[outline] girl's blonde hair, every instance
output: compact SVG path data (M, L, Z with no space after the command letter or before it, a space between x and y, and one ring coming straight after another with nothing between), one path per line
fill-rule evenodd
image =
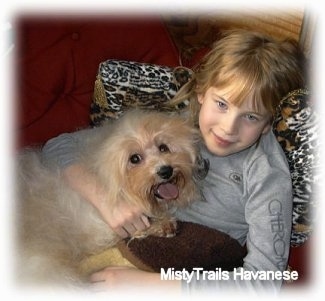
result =
M190 101L191 116L196 125L198 120L199 105L197 99L198 94L204 94L209 87L215 87L221 89L227 88L235 82L235 87L234 91L229 91L232 97L231 101L236 105L240 106L248 97L252 98L256 110L259 110L262 106L269 112L274 115L281 99L289 92L296 89L304 87L304 57L296 42L288 39L281 41L277 41L272 38L259 33L242 30L234 30L225 32L222 38L215 43L213 48L201 61L193 70L194 72L193 77L190 82L183 86L171 102L171 105L174 106L186 100Z

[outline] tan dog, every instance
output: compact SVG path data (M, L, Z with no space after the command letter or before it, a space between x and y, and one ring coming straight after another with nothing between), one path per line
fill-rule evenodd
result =
M160 113L146 113L135 110L127 113L121 118L85 133L81 148L81 154L77 161L83 164L107 190L107 205L114 209L117 203L122 200L131 204L137 203L151 220L152 226L145 231L136 233L134 237L144 237L148 235L168 236L175 234L176 222L168 212L171 207L185 206L196 199L197 193L195 178L197 167L197 155L198 133L184 119ZM32 150L23 153L19 159L17 171L18 182L17 207L18 274L23 283L73 285L81 284L82 280L77 268L80 261L90 255L98 253L116 244L119 238L102 219L97 210L84 200L63 181L58 168L49 167L41 161L40 151Z

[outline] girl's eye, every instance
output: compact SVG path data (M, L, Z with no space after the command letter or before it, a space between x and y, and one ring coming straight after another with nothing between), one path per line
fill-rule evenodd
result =
M258 121L259 120L257 116L256 118L256 116L251 114L247 114L246 117L247 120L252 121Z
M225 110L229 107L226 106L228 105L223 102L219 100L216 100L216 103L219 109L224 110Z
M160 146L158 147L160 152L165 153L166 152L170 152L170 151L167 145L165 144L160 144L162 145L158 145Z
M129 161L133 164L139 164L142 160L142 156L139 154L132 154L129 159Z

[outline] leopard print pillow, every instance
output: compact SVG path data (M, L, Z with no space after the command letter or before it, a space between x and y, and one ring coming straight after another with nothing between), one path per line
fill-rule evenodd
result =
M172 98L180 88L191 78L192 72L190 69L183 67L170 67L151 64L128 61L114 60L108 60L99 64L99 69L95 85L94 93L90 117L93 125L100 125L103 120L110 118L116 119L122 115L127 109L136 107L144 109L155 109L159 110L163 104ZM185 102L174 109L180 109L188 104Z
M317 202L315 193L319 184L319 177L318 173L319 165L319 153L318 149L320 144L318 122L319 117L310 98L309 91L305 89L301 89L290 92L281 102L280 109L277 114L274 124L274 132L287 157L292 178L293 190L293 226L291 238L291 245L298 246L304 243L307 239L312 231L315 217L315 209Z

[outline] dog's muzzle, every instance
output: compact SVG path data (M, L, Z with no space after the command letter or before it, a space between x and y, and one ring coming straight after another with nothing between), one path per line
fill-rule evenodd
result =
M172 166L166 165L162 166L158 169L157 174L161 179L168 181L158 184L154 189L154 194L157 198L167 200L173 200L178 198L179 194L179 189L177 183L177 177L173 177L174 170Z

